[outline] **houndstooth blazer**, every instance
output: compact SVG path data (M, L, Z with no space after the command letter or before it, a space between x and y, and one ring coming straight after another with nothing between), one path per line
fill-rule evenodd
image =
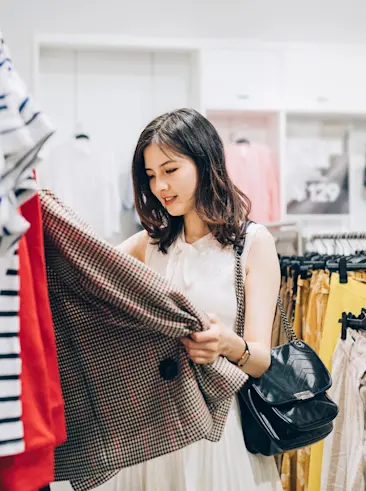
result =
M246 381L246 375L222 356L211 365L196 365L189 360L179 338L208 327L208 320L180 292L173 290L163 278L143 264L100 240L95 233L49 191L40 191L42 209L49 294L55 328L62 388L65 400L68 440L56 450L56 480L70 480L75 490L87 490L103 483L123 468L175 451L200 439L220 440L232 398Z

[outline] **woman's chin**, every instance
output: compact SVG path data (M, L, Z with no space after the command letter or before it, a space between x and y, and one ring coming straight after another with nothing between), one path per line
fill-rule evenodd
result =
M167 210L170 216L176 217L183 216L184 214L184 213L176 211L171 210Z
M172 205L171 207L167 207L166 209L169 214L170 215L175 217L182 216L186 213L185 212L181 206L176 206Z

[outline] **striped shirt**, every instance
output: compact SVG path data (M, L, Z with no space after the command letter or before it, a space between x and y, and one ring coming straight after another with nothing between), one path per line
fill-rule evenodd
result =
M19 258L16 251L11 257L9 263L9 267L1 283L0 300L0 456L16 454L24 451L23 430L23 426L21 420L21 404L20 400L21 390L20 376L21 372L20 345L18 336L20 326L18 313L20 304L19 291Z
M18 213L18 208L38 192L32 169L38 164L38 154L44 144L53 133L53 129L45 115L37 108L35 102L29 95L25 85L13 67L9 50L4 41L0 31L0 456L14 455L24 451L21 398L21 354L19 338L20 323L19 318L19 258L17 253L19 241L31 224Z

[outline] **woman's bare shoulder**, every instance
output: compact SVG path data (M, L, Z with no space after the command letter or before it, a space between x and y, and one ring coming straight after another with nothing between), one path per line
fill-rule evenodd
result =
M144 230L137 233L127 239L116 247L119 251L130 255L141 261L141 262L145 262L145 258L146 250L149 239L148 233Z

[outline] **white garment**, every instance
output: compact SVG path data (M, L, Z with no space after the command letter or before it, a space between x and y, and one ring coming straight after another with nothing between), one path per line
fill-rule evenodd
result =
M365 398L364 388L366 384L366 337L364 332L348 329L346 340L339 340L332 358L332 376L333 384L329 392L330 397L339 405L339 413L334 422L333 432L325 439L323 452L321 482L321 491L360 491L366 489L365 446Z
M37 108L34 100L30 97L23 81L14 68L9 50L0 33L0 457L15 455L24 452L25 448L21 395L21 348L19 338L20 321L19 316L19 258L17 254L18 242L28 229L30 225L19 212L18 208L36 194L37 188L32 170L38 163L38 154L43 145L53 133L53 128L45 115Z
M242 434L239 407L235 397L230 410L222 438L216 443L202 440L180 450L123 470L114 478L96 489L100 491L278 491L282 490L279 475L273 458L249 454L245 446ZM160 253L155 246L149 244L146 256L146 263L169 280L199 307L209 313L215 313L225 325L235 327L236 303L234 276L234 253L231 247L223 249L213 236L209 234L191 245L185 242L183 235L170 247L167 256ZM262 227L256 224L250 224L242 258L243 270L245 278L245 264L254 234Z
M44 162L40 167L37 176L39 187L51 189L55 194L59 198L93 228L102 238L107 239L120 232L120 225L121 199L119 191L119 174L113 153L100 147L90 139L83 139L69 138L71 139L50 149L48 153L44 155Z
M37 156L44 143L53 134L53 128L45 115L37 107L33 98L29 96L26 86L12 64L10 52L0 33L0 264L0 278L3 278L6 271L6 262L13 254L15 245L29 227L29 223L19 214L18 208L35 194L37 190L31 169L38 164Z

